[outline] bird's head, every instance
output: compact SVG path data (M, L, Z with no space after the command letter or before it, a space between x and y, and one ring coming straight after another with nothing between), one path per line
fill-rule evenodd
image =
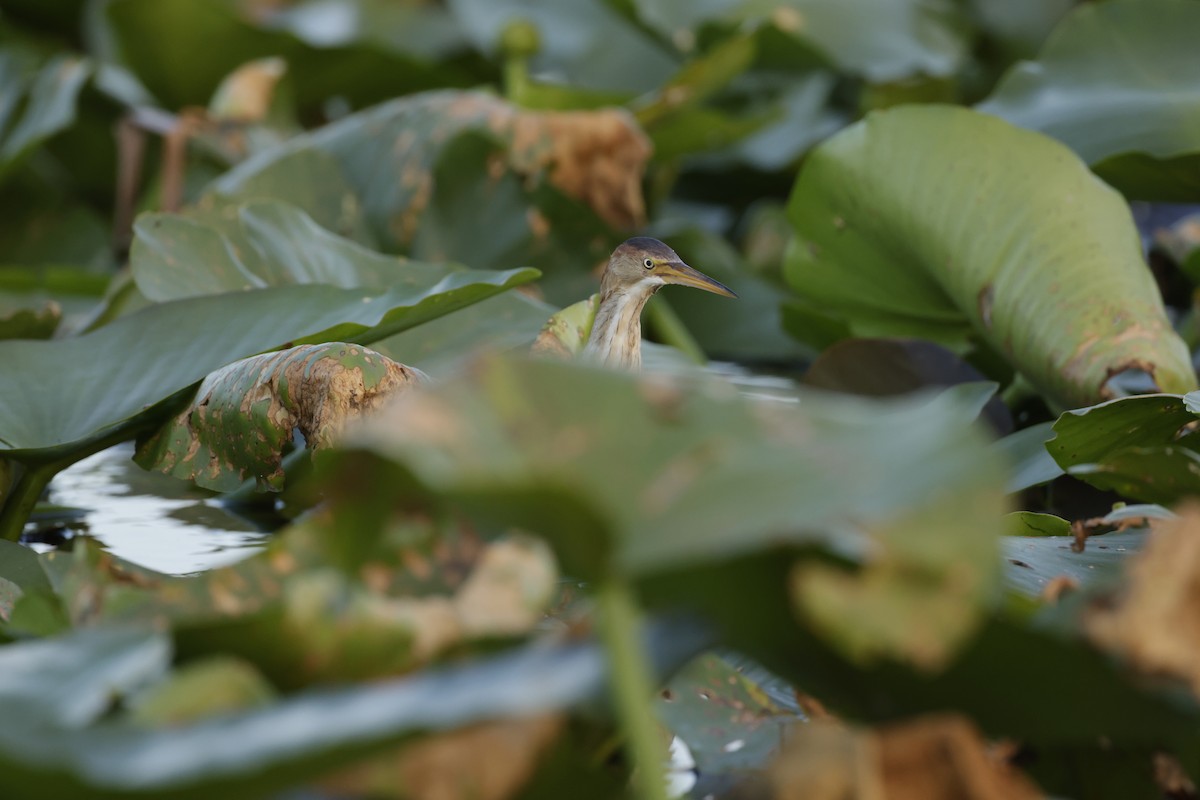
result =
M628 289L641 285L653 291L665 284L675 284L689 286L729 297L738 297L735 293L724 285L689 266L668 246L659 240L648 237L636 237L627 240L616 248L611 256L604 275L602 287L604 291Z

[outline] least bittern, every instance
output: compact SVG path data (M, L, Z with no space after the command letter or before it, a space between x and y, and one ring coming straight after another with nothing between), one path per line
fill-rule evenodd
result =
M600 302L585 353L607 365L635 370L641 367L641 313L649 298L667 283L689 286L729 297L737 297L735 293L722 284L685 264L671 248L657 239L646 237L635 237L624 242L612 253L602 278Z

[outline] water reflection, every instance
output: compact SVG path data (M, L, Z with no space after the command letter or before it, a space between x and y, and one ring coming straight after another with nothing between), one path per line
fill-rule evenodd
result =
M236 562L259 550L270 534L250 521L227 511L207 493L185 482L143 470L131 461L133 445L125 444L94 455L61 472L50 485L50 502L84 511L78 522L71 521L117 556L158 571L173 574L189 574ZM35 544L36 549L49 549L47 544Z

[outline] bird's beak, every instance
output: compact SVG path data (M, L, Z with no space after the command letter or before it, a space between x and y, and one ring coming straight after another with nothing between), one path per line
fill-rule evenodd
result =
M704 290L723 296L737 298L736 293L717 281L707 276L682 262L670 262L661 264L656 272L663 279L664 283L683 285Z

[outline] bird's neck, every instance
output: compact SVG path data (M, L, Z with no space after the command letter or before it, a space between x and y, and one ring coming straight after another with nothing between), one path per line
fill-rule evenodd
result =
M661 283L647 279L631 285L616 286L602 285L601 296L590 337L584 351L609 366L635 370L641 367L641 313L647 301L661 287Z

